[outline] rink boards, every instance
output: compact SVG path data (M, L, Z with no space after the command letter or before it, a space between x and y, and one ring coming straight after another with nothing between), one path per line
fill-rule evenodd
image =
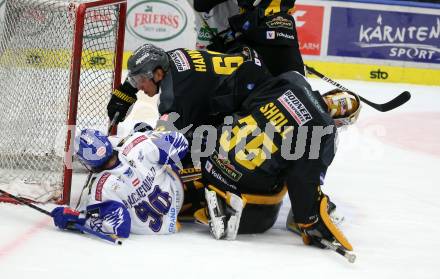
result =
M440 4L414 3L415 2L399 4L378 0L364 0L368 3L340 1L298 0L292 13L296 23L301 51L307 64L314 67L332 78L436 85L440 84L440 79L436 78L440 75ZM194 48L195 44L194 32L187 32L194 27L192 20L195 14L185 1L180 0L173 2L173 8L166 10L171 14L176 13L176 27L155 25L141 26L134 20L140 16L161 15L162 5L155 0L137 1L129 0L125 45L124 66L131 52L145 42L153 43L168 50L181 47ZM280 27L276 36L283 31ZM187 29L181 32L182 25ZM149 9L142 11L141 6Z
M408 83L432 85L440 84L438 77L440 73L440 4L412 3L413 6L403 6L388 4L384 1L373 1L369 4L363 3L328 1L299 1L293 15L296 21L301 50L306 63L333 78L373 81Z
M389 1L385 0L364 0L365 4L356 0L352 2L342 1L298 0L292 14L296 23L301 51L307 64L334 79L352 79L372 81L410 83L430 85L440 85L440 64L440 4ZM125 40L124 68L129 55L139 46L147 42L155 44L167 50L183 47L194 48L196 37L194 30L194 12L186 0L167 1L151 0L128 0L127 18ZM86 64L107 67L113 57L107 53L95 53ZM40 60L53 54L38 51L37 55L27 56L31 64L45 65ZM0 27L4 10L4 0L0 0ZM276 36L284 31L278 28Z

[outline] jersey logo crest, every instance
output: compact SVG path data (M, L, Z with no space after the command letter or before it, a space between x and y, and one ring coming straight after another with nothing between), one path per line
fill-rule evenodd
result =
M173 61L176 67L178 72L181 72L186 71L191 69L191 68L190 64L183 51L179 50L177 50L170 53L170 57Z
M304 105L294 94L291 90L287 90L284 94L279 97L278 100L284 107L292 116L298 124L298 125L302 126L303 125L312 119L311 115Z

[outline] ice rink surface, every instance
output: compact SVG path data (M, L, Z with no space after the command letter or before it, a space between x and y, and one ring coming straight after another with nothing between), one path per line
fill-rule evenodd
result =
M403 106L390 112L382 113L364 105L358 123L340 133L339 148L334 161L328 172L323 190L337 204L339 212L346 217L340 227L354 247L357 258L356 263L351 264L335 252L304 246L301 238L287 231L283 226L290 203L286 199L275 227L263 235L239 235L237 241L215 241L208 233L206 227L195 224L185 224L179 234L164 236L139 236L133 235L120 247L89 236L60 231L54 227L51 218L24 206L0 204L0 279L23 278L41 279L56 278L146 278L219 278L223 279L244 278L351 278L400 278L440 279L440 186L438 182L440 167L440 87L399 84L375 83L341 80L340 83L374 102L385 102L407 89L412 93L412 100ZM154 102L143 97L133 113L133 117L154 117ZM311 79L313 87L324 91L331 88L321 80ZM82 184L81 177L75 176L74 198ZM55 205L45 205L49 211Z

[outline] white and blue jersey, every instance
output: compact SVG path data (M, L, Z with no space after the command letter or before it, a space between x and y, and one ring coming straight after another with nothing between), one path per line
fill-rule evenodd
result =
M208 12L199 12L200 16L195 16L195 27L197 35L196 40L196 49L202 50L206 50L207 46L212 43L212 33L217 34L222 32L228 29L229 25L228 18L239 13L239 8L236 0L228 0L215 6Z
M81 209L85 208L89 217L87 220L86 225L94 230L123 237L128 237L130 233L141 234L168 234L177 232L177 216L181 208L184 198L182 183L175 171L188 150L188 143L184 136L177 132L165 132L150 131L135 133L124 139L115 148L118 152L119 163L113 168L94 174L91 179L91 186L89 194Z

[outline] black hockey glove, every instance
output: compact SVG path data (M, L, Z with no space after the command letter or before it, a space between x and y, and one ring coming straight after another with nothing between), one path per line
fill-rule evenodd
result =
M312 245L316 246L320 248L325 248L325 246L320 243L320 239L324 239L331 242L336 241L347 250L352 251L353 249L351 245L348 241L344 235L337 227L333 222L329 215L329 201L328 196L322 194L317 202L317 206L315 208L315 212L310 219L311 222L306 224L298 223L298 226L302 236L304 244L308 245Z
M137 99L136 95L137 89L132 87L126 80L123 84L113 91L111 98L107 106L107 110L110 121L111 121L116 113L119 112L119 116L118 117L117 122L120 122L124 120L129 109L135 103Z
M234 46L236 46L235 38L231 30L227 29L211 37L211 40L210 38L211 44L207 45L207 49L211 51L215 51L223 53L234 53L237 51L234 51Z
M139 122L134 125L132 133L140 132L144 132L143 133L148 131L152 131L154 129L148 123L144 122Z

